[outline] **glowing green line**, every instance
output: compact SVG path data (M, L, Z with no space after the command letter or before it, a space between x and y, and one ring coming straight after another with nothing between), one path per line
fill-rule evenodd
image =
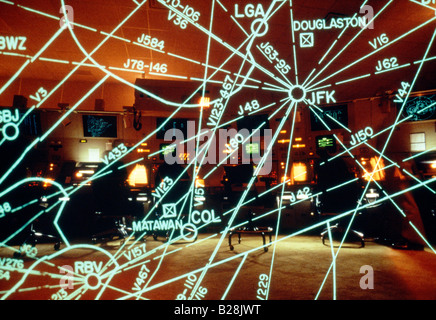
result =
M253 253L264 247L270 244L265 244L230 257L200 268L180 276L161 282L150 287L142 293L147 292L184 278L189 274L199 272L203 270L208 267L212 268L243 256L250 253ZM276 243L281 242L314 229L325 225L326 221L323 221L297 231L289 235L283 237L279 239L275 239L272 243ZM355 211L355 209L353 209L326 220L330 222L338 220L346 216ZM407 189L398 192L390 196L395 197L411 191L418 187L414 186ZM373 203L364 205L359 208L361 209L365 209L370 206L387 201L384 198L377 200ZM428 184L433 183L436 179L434 178L426 181L425 183ZM123 297L128 298L129 296Z
M325 85L320 87L314 88L312 87L306 90L306 92L310 92L317 91L321 89L328 88L326 87L330 87L333 85L329 84L327 85Z
M406 216L403 210L404 209L401 209L395 201L391 200L391 202L396 208L405 219L406 217ZM384 190L381 191L388 197L390 197L386 191Z
M279 184L278 184L275 186L265 191L258 195L258 197L261 197L266 194L285 184L289 182L291 180L287 180L283 182L282 182Z
M201 63L192 59L188 58L175 54L168 52L167 54L178 58L184 60L197 64L201 64Z
M30 60L27 60L21 67L6 83L0 90L0 96L9 85L16 79L27 66L29 63L30 65Z
M339 51L324 67L316 76L309 81L308 85L310 85L323 71L327 69L329 65L333 62L351 45L361 34L365 29L366 28L361 28L361 30L348 42L346 46ZM368 24L374 21L393 1L394 0L390 0L372 19L368 22ZM352 64L347 67L347 68L351 66ZM377 52L378 50L374 51ZM353 15L356 16L356 15L357 14ZM324 81L326 80L325 78Z
M330 246L332 255L333 271L333 300L336 300L336 258L333 246L333 240L331 232L330 224L327 220L327 226L328 234L330 242Z
M145 157L138 159L126 164L119 167L118 166L118 170L121 169L125 168L129 166L137 163L145 159L143 158Z
M435 102L431 104L422 109L421 109L417 112L418 114L422 113L428 109L436 105L436 102Z
M414 155L408 158L401 160L404 162L406 162L413 159L430 152L435 150L436 148L436 147L434 147L430 149Z
M410 1L417 4L429 9L434 10L435 12L436 8L430 6L423 3L424 2L420 2L413 0L408 0Z
M53 41L56 40L59 36L64 30L63 28L60 28L51 39L47 42L45 44L36 55L35 54L31 60L32 63L53 43Z
M320 65L325 58L326 58L329 53L333 48L336 44L338 40L339 39L335 39L333 43L330 47L325 53L323 57L322 57L318 63ZM350 27L349 26L348 24L346 28ZM356 15L355 13L354 18ZM309 77L308 78L309 80Z
M295 46L295 36L294 25L293 14L292 1L290 1L290 11L291 29L292 41Z
M415 76L409 91L408 92L405 100L397 117L394 125L396 125L397 124L402 113L402 111L408 98L413 87L416 81L421 69L422 69L423 64L422 62ZM435 31L424 55L424 60L427 55L429 51L436 34L436 29ZM381 153L382 157L389 141L392 135L394 126L391 130L391 131L388 137ZM355 214L359 206L359 204L356 208L352 218L342 241L341 246L350 227L351 227L351 223L354 219ZM362 197L369 185L369 183L373 178L374 173L372 173L364 192L363 191ZM378 166L381 159L382 158L378 159L377 163L375 167L379 167ZM362 199L360 199L359 203L360 203ZM338 251L337 255L339 253L339 249ZM321 286L320 291L322 288ZM391 199L391 197L388 198Z
M261 89L267 91L283 92L287 92L290 90L283 89L279 89L266 87L262 87Z
M428 189L428 190L434 194L436 194L436 193L433 189L426 185L423 185L422 181L421 181L413 175L406 170L404 168L402 171L404 172L416 181L421 185L422 185Z
M49 58L39 57L38 59L42 61L52 62L56 63L67 64L71 63L69 61L56 59Z
M258 83L262 83L262 81L255 79L251 78L246 75L238 73L234 73L234 76L246 79L247 80L254 81L252 82Z
M303 83L302 86L304 87L305 86L307 81L309 81L310 78L316 70L316 68L314 68L306 79Z
M90 67L95 68L106 68L106 66L101 66L103 65L97 66L93 64L85 63L82 61L86 61L86 57L85 59L81 61L83 62L74 62L73 60L72 64L74 65Z
M37 202L38 202L38 199L33 199L35 200L32 200L25 204L15 208L11 210L11 213L15 213L15 212L20 210L24 208Z
M338 82L335 84L337 85L353 81L364 78L371 76L371 74L368 74L364 75L350 79Z
M298 85L298 73L297 64L296 51L296 47L294 43L293 48L294 57L293 55L294 61L294 66L296 81L296 85Z
M231 288L233 284L236 279L236 278L245 262L246 259L248 255L247 254L243 256L243 258L229 283L222 297L221 296L221 300L225 300L227 296L227 295Z
M17 7L21 8L27 11L31 12L44 16L51 18L55 20L60 20L60 18L46 13L41 11L36 10L28 7L23 6L19 4L17 4Z
M73 113L76 108L85 100L109 78L109 75L107 75L103 78L90 90L70 109L48 130L46 132L40 139L41 143L48 135L50 135L52 131L56 129L56 127L60 125L71 113Z
M283 197L286 185L287 184L282 184L281 196L279 200L279 207L277 220L275 234L276 239L279 233L281 218L283 202ZM270 269L268 281L268 285L266 298L268 298L272 276L274 261L276 253L276 242L273 246L273 251L271 259ZM297 110L297 104L295 103L293 107L291 104L291 108L294 108L293 113L292 126L290 135L289 140L293 142L293 137L295 126ZM289 143L288 148L287 155L287 159L284 174L285 178L288 176L290 160L291 157L292 143Z
M203 27L194 22L188 17L181 12L172 7L161 0L158 0L158 2L177 14L182 17L200 30L206 34L207 34L212 38L233 52L232 57L234 53L239 56L245 60L244 55L236 49L232 47L226 43L221 39L214 34L208 31ZM249 62L255 67L267 74L272 78L279 82L283 84L281 80L277 78L270 72L265 69L261 66L256 63L253 58L253 60ZM272 17L268 15L270 11L266 13L267 19L263 19L264 23ZM286 2L282 1L284 2L278 7L274 13ZM276 0L274 0L272 5L270 7L276 2L279 2ZM244 42L250 39L249 36Z
M326 190L326 192L329 192L342 187L346 185L357 181L358 179L359 181L359 178L355 178L353 179L352 179L341 184L335 186Z
M272 142L268 148L268 152L262 158L261 163L256 169L255 173L248 184L246 189L239 202L232 216L229 220L228 224L225 229L228 230L230 226L233 222L240 207L253 183L255 176L259 171L261 167L265 161L267 155L271 150ZM209 268L208 267L212 262L217 253L220 246L224 239L224 235L220 238L219 242L206 265L206 269L202 273L199 278L191 293L191 297L193 297L200 284L206 273ZM284 120L289 114L292 109L292 107L288 109L286 117L282 119L281 128L284 124ZM276 1L274 1L269 8L267 14L268 15ZM277 132L273 140L277 138L278 132Z
M144 71L129 69L114 67L108 67L108 69L113 70L121 71L126 72L137 73L141 74L145 74L145 71Z
M309 105L309 109L315 114L324 125L327 129L329 131L331 131L330 127L326 124L322 118L313 110L312 105L307 104ZM308 103L307 99L306 101L305 99L305 103Z
M420 63L424 61L426 61L424 62L434 60L436 59L436 56L433 57L429 58L428 58L424 60L419 60L412 63L416 64Z
M306 232L324 225L326 222L324 221L305 228L283 237L279 239L275 239L272 243L281 242ZM144 293L155 289L184 278L191 273L195 273L203 270L208 266L205 266L185 274L168 280L157 284L149 288L142 293ZM211 264L209 267L212 268L237 258L242 257L247 254L255 252L260 249L268 245L269 244L267 244L260 246L220 261ZM352 213L356 209L353 209L331 218L326 221L330 222L338 220ZM405 190L400 191L392 195L392 197L396 197L403 194L411 191L416 188L416 185ZM387 199L383 198L375 201L374 203L364 205L359 209L364 209L372 205L384 202ZM427 185L435 181L436 181L436 177L425 182ZM123 298L130 298L127 296Z
M397 124L400 118L406 103L414 86L419 74L420 73L423 66L423 63L421 63L414 78L412 83L400 110L399 109L398 115L395 121L394 125ZM377 162L375 166L377 168L381 159L383 156L389 142L392 136L394 131L394 127L392 127L381 152L381 157L377 161ZM430 41L423 58L425 59L427 56L429 52L436 35L436 30L435 30ZM369 180L370 182L373 178L374 173L372 173Z
M375 74L379 74L387 72L396 70L402 68L407 67L411 65L412 64L408 63L397 67L391 68L384 70L376 72L375 73Z
M186 247L188 247L196 245L202 242L210 239L217 236L218 234L216 233L214 234L204 238L192 243L186 245Z
M30 59L32 58L32 56L23 54L21 54L13 52L0 52L2 54L7 56L22 57Z
M278 113L283 109L285 105L291 101L291 98L287 98L284 100L286 100L283 104L270 115L268 116L268 120L270 120Z
M27 153L32 150L33 147L39 142L39 138L36 138L24 151L13 165L12 164L3 176L2 176L0 180L0 183L1 185L8 176L24 158Z
M20 157L8 170L2 177L0 180L0 185L7 177L16 167L23 159L25 155L29 152L32 147L36 145L39 141L38 137L25 151ZM50 97L68 78L79 68L81 64L79 64L76 68L71 71L57 86L46 95L38 104L38 106L40 105ZM105 42L101 42L99 46L96 47L93 52L94 52ZM18 72L17 74L7 82L10 83L14 78L14 77L18 76ZM26 65L31 62L28 60L23 66L22 68L26 66ZM0 91L0 95L3 89L5 89L5 85ZM86 57L82 62L86 61ZM34 60L36 57L38 56L34 56ZM62 5L64 5L63 2ZM7 86L9 85L8 83Z
M172 78L183 79L188 79L188 77L184 76L175 75L160 73L153 72L149 72L149 74L159 76Z
M409 223L412 227L417 233L421 238L433 252L434 253L436 254L436 252L434 248L432 246L425 238L415 225L410 221L409 222Z
M277 89L284 90L287 88L280 87L276 85L265 82L264 83L263 81L264 85L270 86Z
M266 123L265 120L259 127L252 131L252 133L239 144L238 143L238 147L236 148L219 162L219 163L204 176L203 179L207 179L211 174L223 164L236 152L239 150L239 145L242 145L249 141L251 137L259 131Z
M388 127L371 136L371 139L376 137L379 135L384 133L384 132L389 130L389 129L394 127L412 118L412 115L409 115L409 116L396 123L393 124ZM358 143L354 146L349 148L349 150L352 150L363 144L367 141L363 141ZM330 159L332 160L343 155L343 154L347 152L341 152L343 153L339 153L331 158Z
M231 18L236 24L244 34L248 37L250 36L240 24L233 16L233 15L230 16Z
M366 59L371 56L388 47L405 37L421 28L430 23L436 19L436 17L434 17L425 22L417 27L411 30L399 37L383 46L376 50L350 64L336 72L325 78L314 85L312 87L317 85L338 74L344 71L358 63ZM313 78L311 82L315 79L318 75L314 78Z
M127 39L117 36L108 34L107 32L101 31L100 32L100 33L106 36L110 36L110 37L126 42L131 43L133 42L131 40ZM133 43L136 44L134 41Z
M277 103L275 102L273 103L272 103L264 107L260 108L257 110L253 111L247 114L250 115L251 115L259 112L269 108L275 105Z

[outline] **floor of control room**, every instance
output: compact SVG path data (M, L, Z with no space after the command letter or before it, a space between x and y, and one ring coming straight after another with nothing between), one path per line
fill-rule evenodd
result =
M422 251L398 250L368 241L363 249L354 245L341 248L335 264L336 296L333 296L333 278L331 273L322 286L332 261L331 247L322 244L318 236L277 237L279 241L266 252L261 247L262 237L254 235L243 235L241 243L237 244L237 236L233 237L234 251L230 250L227 235L220 242L220 234L200 234L196 242L179 242L168 246L160 239L154 240L150 238L129 248L131 241L121 251L118 240L107 245L80 245L62 246L60 251L55 252L50 244L37 244L37 260L22 256L23 268L11 269L10 278L0 280L0 296L9 299L54 299L67 297L73 299L133 299L170 300L187 296L192 292L191 283L202 278L196 297L205 300L254 300L263 295L262 287L271 273L268 299L273 300L356 299L375 300L436 299L436 255L429 247ZM59 284L62 277L59 267L67 265L74 268L74 287L63 292ZM360 274L361 266L370 266L373 271L374 289L361 289L360 282L362 277L370 274ZM11 249L3 248L0 252L2 258L12 258ZM144 291L138 295L138 289Z

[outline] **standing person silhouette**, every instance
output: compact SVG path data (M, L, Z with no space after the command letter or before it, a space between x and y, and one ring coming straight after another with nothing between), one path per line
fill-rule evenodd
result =
M339 157L334 158L331 156L335 153L334 149L330 150L323 148L318 150L318 154L320 157L319 162L316 164L315 169L318 192L322 192L322 212L327 213L335 213L339 214L351 210L357 206L357 185L353 183L334 189L331 189L335 187L343 184L355 178L353 173L349 171L348 167L343 158Z

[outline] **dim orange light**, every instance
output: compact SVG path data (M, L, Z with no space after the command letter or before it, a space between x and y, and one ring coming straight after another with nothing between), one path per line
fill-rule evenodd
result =
M368 181L371 180L377 181L384 180L385 178L384 163L383 159L379 159L377 156L370 158L369 162L372 168L372 172L365 171L363 178ZM363 163L365 161L362 161L362 165ZM372 174L372 179L371 177Z
M297 149L300 148L304 148L307 146L304 144L295 144L297 145L293 145L292 147Z
M45 188L52 184L52 181L54 181L54 179L48 178L46 179L45 179L43 183L43 187Z
M299 162L295 162L297 163L293 163L292 170L292 179L293 181L302 182L307 181L307 167L305 163Z
M198 188L203 188L205 187L204 180L205 179L201 179L197 177L195 181L195 187Z
M140 164L137 164L134 169L130 173L127 181L130 186L135 187L139 185L147 185L148 181L147 170L145 166Z
M210 97L202 97L201 96L200 101L199 103L201 107L206 107L206 108L210 106Z

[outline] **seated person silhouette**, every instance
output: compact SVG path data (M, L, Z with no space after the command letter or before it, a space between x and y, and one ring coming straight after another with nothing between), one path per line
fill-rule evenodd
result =
M110 238L114 236L126 237L126 232L124 232L124 223L119 222L127 216L132 215L132 209L128 200L127 174L127 170L125 168L117 169L124 163L120 162L114 164L113 168L114 168L113 172L102 176L96 179L92 183L92 190L95 201L95 212L105 218L110 218L105 221L98 221L98 228L99 233L93 235L93 240L99 238ZM100 172L105 166L104 164L100 164L96 172Z
M349 171L346 163L343 158L339 157L333 158L332 153L325 149L318 150L318 152L320 159L316 167L317 185L318 192L324 192L321 196L322 208L322 213L336 213L338 214L352 209L357 206L357 191L358 186L354 183L349 184L329 191L329 189L336 187L355 178L353 173Z
M318 153L320 156L320 162L316 165L317 185L317 192L322 192L317 210L321 215L330 216L339 215L346 212L350 212L350 214L339 220L335 220L336 224L329 230L342 233L346 230L353 215L353 209L357 207L358 196L359 188L358 184L353 182L348 184L341 185L355 178L353 173L349 171L345 160L340 157L332 158L332 152L322 148ZM363 234L350 228L350 233L356 235L363 246L364 246ZM325 230L321 233L323 242L329 231Z

